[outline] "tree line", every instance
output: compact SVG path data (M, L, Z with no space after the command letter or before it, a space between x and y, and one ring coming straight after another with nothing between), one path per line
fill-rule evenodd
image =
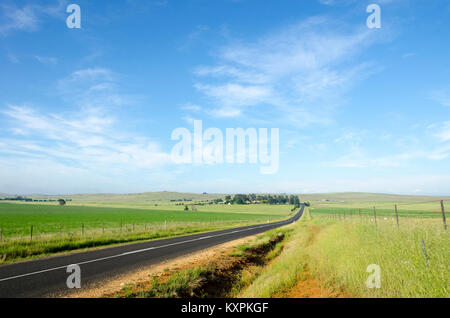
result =
M230 203L233 204L252 204L250 203L257 204L259 203L264 204L283 204L300 205L300 200L298 196L294 195L286 195L254 194L235 194L234 196L226 195L224 200L222 199L217 199L216 203L223 202L226 204Z

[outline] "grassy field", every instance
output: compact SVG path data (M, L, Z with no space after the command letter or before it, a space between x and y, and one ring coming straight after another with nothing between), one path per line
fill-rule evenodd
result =
M318 194L301 196L303 200L311 202L311 211L317 214L329 215L344 218L357 217L361 214L362 217L374 218L374 206L376 209L377 218L395 218L395 205L397 205L397 210L399 218L442 218L440 200L444 200L444 206L447 207L446 216L450 210L450 197L413 196L363 193L333 193L329 194Z
M156 208L150 209L86 206L76 205L58 206L54 204L11 203L1 202L0 207L0 263L16 261L21 259L80 249L168 237L254 224L265 223L282 219L293 213L291 205L267 206L269 205L246 206L200 206L210 208L210 211L183 211L183 207L178 206L178 210L163 210Z
M286 216L291 212L292 206L287 205L281 206L269 206L261 205L248 208L223 206L215 211L184 211L180 207L178 211L153 209L149 210L126 208L117 208L82 206L67 206L24 204L0 203L0 226L3 232L3 238L29 236L32 225L35 235L44 234L57 234L60 230L64 233L81 233L83 225L85 231L103 229L112 229L129 228L133 226L141 228L146 225L182 223L186 224L193 223L239 222L258 222L278 219Z
M268 297L288 295L294 293L298 282L312 280L338 295L349 297L439 297L448 298L450 294L450 242L448 231L444 230L441 223L435 219L428 220L405 218L402 226L398 228L389 222L383 222L375 226L373 222L357 219L345 220L325 219L322 214L312 213L313 221L298 222L289 238L281 255L270 264L254 281L251 285L238 295L242 297ZM370 274L366 270L370 264L380 265L381 288L368 288L366 282Z
M437 213L441 213L440 200L444 200L450 211L450 197L422 196L394 195L386 194L355 193L333 193L329 194L301 195L303 201L310 201L314 208L330 208L359 210L359 208L363 209L372 209L375 205L377 209L394 212L394 206L397 205L399 212L406 212Z

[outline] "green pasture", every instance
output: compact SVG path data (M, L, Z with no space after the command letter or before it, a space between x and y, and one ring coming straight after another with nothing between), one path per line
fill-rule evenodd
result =
M178 210L152 209L146 209L107 207L83 206L72 205L62 206L43 204L29 204L7 203L1 202L0 207L0 225L3 237L11 237L30 236L31 225L35 235L58 233L60 229L64 233L81 233L83 225L85 231L104 228L128 228L132 226L141 227L147 225L169 223L201 223L253 221L258 222L279 219L288 215L292 207L287 205L281 206L270 206L234 207L223 206L219 208L210 206L198 207L198 211L184 211L182 207L178 206Z

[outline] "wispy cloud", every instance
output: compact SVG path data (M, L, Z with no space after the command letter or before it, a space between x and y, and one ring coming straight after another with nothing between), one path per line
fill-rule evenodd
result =
M3 3L0 7L2 10L3 21L0 25L0 34L5 35L12 31L19 30L28 32L37 30L38 26L38 19L35 12L34 8L31 6L26 6L22 8L19 8L15 6L10 6Z
M130 175L134 174L136 178L158 173L163 167L171 162L170 157L151 136L145 136L128 132L123 128L124 118L119 119L113 106L129 105L127 99L118 92L116 86L120 85L117 74L105 68L91 68L76 71L58 82L57 90L65 105L72 103L72 110L54 111L43 111L32 105L8 105L0 110L0 114L5 124L2 129L11 133L3 136L0 149L0 162L4 161L10 166L18 165L21 171L33 171L26 180L36 183L50 171L59 176L53 184L61 184L68 173L77 173L76 179L83 174L85 183L100 184L104 175L111 184L111 178L118 175ZM13 175L3 171L0 178L5 180ZM22 185L23 190L28 186ZM70 191L77 191L72 187Z
M207 99L212 106L204 111L219 117L235 117L251 111L253 116L262 115L263 109L278 113L278 119L303 125L311 123L323 123L329 121L334 110L344 99L344 94L357 82L369 74L370 64L351 59L374 42L376 38L366 29L350 30L336 22L323 17L315 17L269 34L249 43L236 42L219 50L217 66L199 66L194 73L204 79L195 86Z
M10 2L0 4L0 35L6 36L15 31L33 32L39 30L41 25L43 16L49 16L55 18L63 19L65 15L65 11L64 9L68 2L65 0L57 0L59 1L54 1L49 5L30 4L20 7Z
M50 57L42 56L35 55L34 58L39 62L43 64L50 65L54 65L58 63L58 59L54 57Z
M439 103L444 106L450 107L450 85L449 87L436 90L432 91L430 94L431 98L435 101Z
M73 160L76 166L88 168L95 168L99 165L115 166L125 170L129 167L151 169L167 163L169 159L169 155L161 151L157 143L141 136L133 136L123 132L118 129L119 124L115 117L102 113L98 110L82 111L75 113L56 114L52 113L44 114L32 108L14 105L10 105L0 112L11 120L11 129L13 134L19 134L21 138L6 138L2 140L4 146L0 151L2 153L20 153L25 156L36 158L44 158L58 161L62 159Z
M58 81L57 86L57 91L66 102L75 103L78 107L85 108L111 108L129 105L139 99L139 96L122 93L119 85L120 75L106 68L98 67L93 67L74 71L68 76Z
M443 122L441 126L440 124L439 131L435 134L435 138L436 136L440 142L445 142L450 141L450 121Z

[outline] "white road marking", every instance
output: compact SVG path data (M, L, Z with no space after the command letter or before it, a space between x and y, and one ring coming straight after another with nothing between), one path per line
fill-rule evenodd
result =
M198 238L185 241L172 243L159 246L142 249L123 253L106 257L96 259L82 262L81 262L76 265L81 265L110 259L129 255L144 252L155 249L163 248L192 242L212 238L232 234L252 230L272 226L276 225L277 223L272 224L259 226L251 228L241 230L237 230L230 232L208 236ZM69 265L52 268L38 271L19 275L0 279L0 282L19 278L34 275L57 270L64 269L73 264L69 264ZM288 223L287 221L283 221L278 223L280 225L284 223Z

